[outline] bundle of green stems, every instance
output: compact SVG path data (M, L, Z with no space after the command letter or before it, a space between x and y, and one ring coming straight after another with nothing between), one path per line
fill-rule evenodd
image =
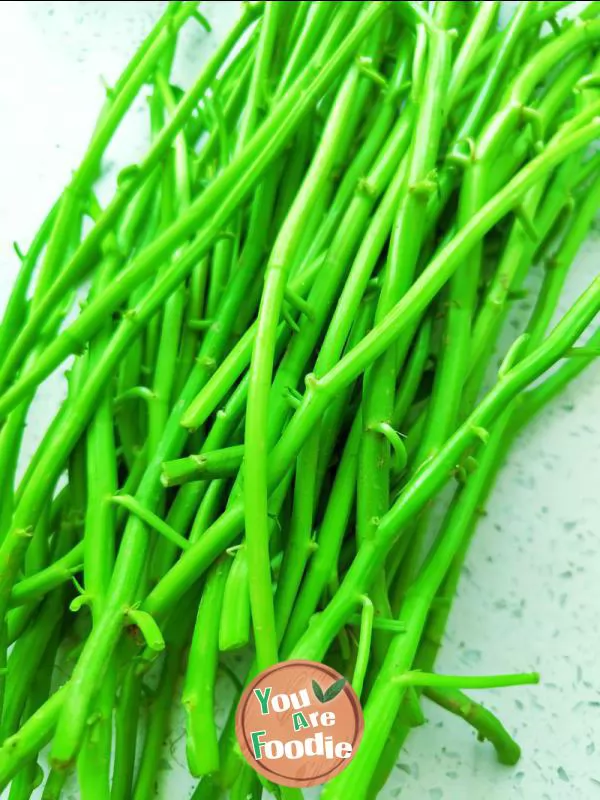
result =
M77 779L82 800L149 800L160 790L159 760L178 703L185 707L187 768L199 780L194 799L302 797L301 790L273 786L253 772L236 749L233 718L244 681L282 659L324 660L350 679L364 706L365 736L351 765L322 790L326 800L386 796L383 789L411 727L422 724L424 698L459 716L492 744L501 763L515 764L521 751L499 720L463 691L536 682L537 675L445 676L434 666L471 538L504 458L524 426L600 353L600 332L589 332L600 305L600 276L555 323L565 281L600 204L600 160L593 145L600 133L600 3L590 2L578 17L555 18L567 2L520 2L501 26L499 2L300 2L246 2L235 25L184 90L172 82L172 67L180 34L203 19L196 2L171 2L108 94L84 157L25 252L0 328L0 786L12 800L28 799L43 781L43 798L59 798L67 781ZM106 149L141 92L149 95L149 146L144 158L119 172L112 198L103 208L94 192ZM17 465L30 406L48 375L68 368L68 393L19 479ZM247 676L237 676L226 727L217 726L215 685L236 651L244 653ZM532 309L507 353L497 344L515 300L527 295Z

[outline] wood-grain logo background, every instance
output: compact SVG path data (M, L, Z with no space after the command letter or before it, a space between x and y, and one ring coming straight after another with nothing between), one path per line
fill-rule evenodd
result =
M341 675L326 665L308 661L288 661L276 665L258 675L244 691L236 714L236 733L243 754L253 768L275 784L292 787L307 787L326 783L343 770L351 761L361 740L364 723L359 699L351 687Z

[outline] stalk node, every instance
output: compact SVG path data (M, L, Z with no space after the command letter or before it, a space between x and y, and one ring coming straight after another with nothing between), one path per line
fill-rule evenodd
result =
M457 482L460 486L464 486L467 482L468 478L468 474L467 471L463 465L459 464L455 468L453 472L454 477Z
M408 461L408 453L401 434L393 428L389 422L383 421L382 422L374 423L369 426L368 430L378 433L385 437L389 443L394 453L394 457L392 465L392 469L394 473L399 473L405 468Z
M367 197L371 199L376 199L377 195L377 188L374 182L367 178L363 178L358 181L357 188L357 193Z
M426 719L420 704L418 695L416 691L413 687L408 687L402 700L402 713L406 720L406 724L411 728L420 727L426 723Z
M479 463L475 457L468 455L464 462L464 467L467 474L471 474L477 470L479 466Z
M217 361L212 357L208 356L204 356L198 359L197 358L197 363L204 368L211 374L216 371L217 365Z
M483 444L487 444L489 440L489 431L481 426L472 426L472 431L475 436L480 439Z
M120 188L127 188L127 184L131 184L138 181L140 173L140 167L136 164L127 166L117 174L117 186Z
M138 313L135 307L126 310L123 314L123 319L129 323L135 326L138 321Z
M439 183L437 170L432 170L425 178L409 186L409 192L420 198L428 199L428 198L439 190Z
M539 110L528 106L521 106L521 123L525 124L529 123L531 126L534 142L543 142L545 137L545 124L543 116Z
M80 340L77 336L74 336L69 327L62 334L71 344L71 353L76 356L82 356L86 351L88 347L88 342Z
M575 84L574 91L575 92L579 93L583 90L587 89L600 88L600 73L591 73L584 76Z
M312 394L316 393L321 386L321 384L317 377L312 373L310 373L305 376L305 384L308 391Z
M474 139L471 137L467 137L456 142L452 151L446 157L447 162L463 168L466 168L476 161L476 147ZM462 152L461 148L466 146L466 152Z
M561 268L561 261L555 256L550 256L545 259L544 266L547 271L552 271Z

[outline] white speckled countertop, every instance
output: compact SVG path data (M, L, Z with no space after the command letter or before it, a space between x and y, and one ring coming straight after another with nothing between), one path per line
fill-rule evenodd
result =
M543 674L541 686L480 693L478 697L496 711L523 747L523 758L515 769L497 765L490 746L478 744L466 724L427 704L428 725L413 732L382 797L409 800L559 800L600 798L600 379L600 366L593 367L526 432L502 473L470 554L438 668L444 672L505 672L537 669ZM99 74L111 81L164 4L159 2L3 2L0 8L0 311L3 307L18 265L10 244L15 239L25 245L82 154L103 95ZM25 453L29 454L39 440L45 421L64 389L60 375L47 383L43 402L36 402L29 423ZM600 241L590 240L581 253L564 299L565 307L599 269ZM165 796L187 798L193 782L177 766L183 755L180 741L165 760ZM121 162L136 156L146 119L135 113L113 151ZM220 34L236 12L237 2L206 2L202 8ZM198 28L178 66L184 77L207 37Z

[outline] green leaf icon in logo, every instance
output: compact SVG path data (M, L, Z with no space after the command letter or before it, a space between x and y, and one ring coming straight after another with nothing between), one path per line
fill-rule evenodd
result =
M324 702L328 702L334 699L341 693L346 683L346 679L342 678L333 683L326 691L324 697Z
M319 702L324 703L325 701L325 697L323 692L320 686L316 680L312 680L312 686L313 692L315 696Z
M341 692L346 684L346 678L341 678L336 681L324 692L318 683L314 679L312 683L313 692L318 701L324 704L329 702L336 698Z

